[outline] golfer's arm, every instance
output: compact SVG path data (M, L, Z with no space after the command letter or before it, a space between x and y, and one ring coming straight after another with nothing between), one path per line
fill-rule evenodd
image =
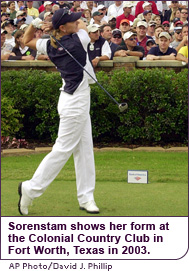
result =
M24 44L30 48L34 50L36 50L36 43L38 39L34 39L34 36L36 29L30 24L28 28L27 28L23 38Z

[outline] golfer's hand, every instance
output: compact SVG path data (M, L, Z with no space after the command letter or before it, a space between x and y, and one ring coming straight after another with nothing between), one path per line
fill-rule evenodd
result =
M47 31L47 32L52 30L53 28L52 22L43 22L41 28L43 31Z

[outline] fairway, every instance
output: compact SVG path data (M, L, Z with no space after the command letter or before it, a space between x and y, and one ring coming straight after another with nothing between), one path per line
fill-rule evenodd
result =
M133 151L129 152L123 151L95 151L96 179L95 201L100 209L100 213L96 216L188 216L188 156L187 152L137 152ZM34 200L32 205L29 210L30 216L94 216L83 211L79 210L76 193L75 173L73 160L72 156L66 165L41 197ZM17 209L18 199L17 188L20 181L29 180L37 167L46 154L35 154L22 156L2 157L1 166L1 216L20 216ZM149 176L149 184L127 184L127 170L148 170Z

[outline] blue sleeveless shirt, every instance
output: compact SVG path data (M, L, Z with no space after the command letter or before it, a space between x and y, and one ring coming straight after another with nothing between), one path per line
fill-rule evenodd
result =
M76 63L74 59L73 60L59 44L57 49L50 45L50 39L47 43L47 53L50 59L55 65L60 73L65 82L64 91L70 94L73 94L74 92L78 87L82 81L83 80L84 72L82 68ZM83 67L86 65L86 51L85 51L77 34L75 32L74 34L63 36L59 41L78 61Z

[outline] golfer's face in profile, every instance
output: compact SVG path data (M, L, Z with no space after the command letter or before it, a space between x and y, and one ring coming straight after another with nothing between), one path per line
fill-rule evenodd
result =
M78 21L70 22L69 22L64 25L66 32L70 34L78 32L78 27L79 21L77 20Z

